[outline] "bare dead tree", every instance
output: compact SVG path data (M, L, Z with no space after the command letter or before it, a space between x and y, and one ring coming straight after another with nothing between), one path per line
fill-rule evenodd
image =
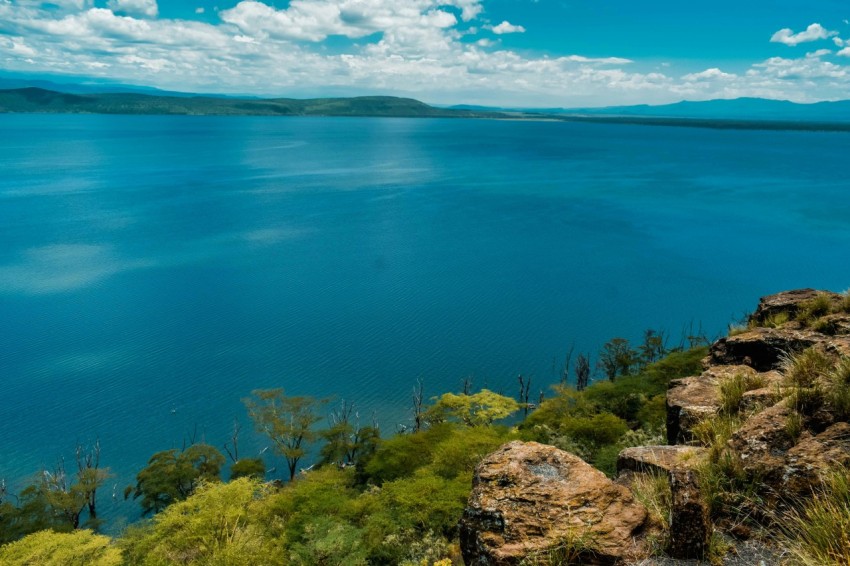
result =
M418 378L416 384L413 389L413 405L412 409L413 413L413 433L418 432L422 427L424 419L423 404L423 384L422 380Z
M230 443L226 442L222 445L225 451L233 463L239 462L239 451L238 447L239 437L241 430L241 424L238 419L234 419L231 435Z

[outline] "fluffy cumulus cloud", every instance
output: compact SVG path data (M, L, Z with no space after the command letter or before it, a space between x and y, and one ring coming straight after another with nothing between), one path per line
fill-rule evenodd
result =
M504 34L517 33L523 33L527 30L523 26L519 25L514 25L507 21L504 21L499 24L491 28L493 32L498 35Z
M813 23L806 28L808 29L795 34L791 28L785 28L775 32L771 38L771 42L781 43L790 46L795 46L801 43L810 42L829 38L838 35L837 32L828 30L818 23Z
M54 0L51 6L32 0L0 0L0 68L12 71L84 75L183 91L289 96L392 94L415 97L433 103L468 103L527 106L584 106L598 104L663 103L685 98L698 99L758 96L807 100L847 97L850 81L842 57L849 55L846 44L838 45L840 58L819 49L799 58L774 58L731 72L717 68L673 75L670 67L659 68L613 53L594 58L579 54L548 55L505 48L495 36L525 31L522 23L488 19L483 0L291 0L276 7L266 1L244 0L219 12L217 21L158 18L156 0ZM790 30L777 31L780 43L798 44L816 37L839 39L815 24L797 35Z

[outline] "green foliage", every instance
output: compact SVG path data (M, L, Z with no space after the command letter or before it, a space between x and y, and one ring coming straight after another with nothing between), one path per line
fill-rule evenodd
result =
M281 522L271 518L263 509L262 499L270 489L246 477L225 484L217 483L202 484L188 499L174 504L155 516L151 521L129 529L121 542L127 565L162 565L167 564L241 566L287 564L282 555Z
M397 435L381 442L374 454L367 460L362 468L362 483L368 481L377 485L402 477L410 476L419 468L431 463L437 446L449 437L457 426L447 423L441 423L415 433Z
M135 500L140 497L143 514L160 511L173 503L184 499L191 495L201 481L218 481L221 467L225 461L224 456L215 448L206 444L195 444L180 452L175 449L155 453L150 459L147 466L137 474L137 481L133 496Z
M290 552L291 564L307 566L365 566L367 562L367 550L364 543L362 530L350 524L324 516L316 518L305 526L304 535L301 541L294 544Z
M88 530L80 530L68 533L55 532L50 530L44 530L29 535L16 542L0 547L0 564L7 566L115 566L122 564L121 552L108 537L95 534Z
M471 487L471 474L462 474L452 479L448 479L435 475L429 470L422 469L416 472L413 477L385 483L377 497L381 508L386 510L398 524L411 526L420 532L432 531L451 537L455 532L468 498Z
M306 446L318 436L311 428L320 420L315 411L327 400L319 400L306 396L286 396L283 389L253 390L253 397L243 400L258 431L268 436L272 442L276 452L285 458L289 472L289 480L295 479L298 463L307 453Z
M450 420L463 423L468 426L484 426L489 425L494 421L508 417L519 409L520 405L514 399L498 394L483 388L480 392L473 394L459 394L447 393L442 395L426 412L425 420L432 423L438 423Z
M260 480L264 479L266 471L265 464L261 458L242 458L233 463L230 468L230 479L233 480L244 477L254 478Z
M638 362L638 354L631 347L628 340L617 337L605 343L600 351L598 364L610 381L614 381L618 375L630 375L633 366Z
M485 455L489 454L505 443L516 438L515 434L503 427L489 427L457 428L446 438L434 448L433 459L428 467L437 475L446 479L452 479L462 475L468 475Z
M847 469L837 468L827 475L822 487L798 511L792 512L790 520L783 523L785 530L785 543L791 551L796 563L805 566L845 566L850 563L850 477Z

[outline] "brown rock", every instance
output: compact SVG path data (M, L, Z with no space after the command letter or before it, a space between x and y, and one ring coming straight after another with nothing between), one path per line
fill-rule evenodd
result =
M821 292L814 289L798 289L762 297L756 310L749 319L756 324L762 324L768 319L782 313L787 313L790 318L794 318L799 309L801 303L813 299Z
M472 492L460 523L460 542L465 563L469 566L515 565L531 557L546 565L557 558L557 553L568 548L579 552L583 564L616 564L644 556L648 549L640 536L647 522L647 512L625 487L616 484L577 457L554 447L531 442L513 441L486 457L475 469Z
M806 433L802 435L795 446L789 449L785 457L785 463L780 485L783 494L791 496L809 495L818 484L827 470L832 467L850 465L850 424L843 422L835 424L816 436Z
M802 330L787 328L755 328L742 333L717 340L710 349L711 363L717 365L746 364L760 372L765 372L779 368L783 359L790 354L801 351L819 342L824 341L824 335L810 330Z
M738 431L733 434L728 445L735 451L741 463L744 472L751 478L757 478L768 487L780 485L786 452L793 447L794 441L788 433L787 425L792 412L786 401L782 400L765 410L749 418Z

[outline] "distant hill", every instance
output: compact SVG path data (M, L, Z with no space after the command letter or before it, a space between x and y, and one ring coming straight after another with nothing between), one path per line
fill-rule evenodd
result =
M413 99L384 96L370 96L347 98L298 99L281 98L269 99L223 98L208 96L169 96L134 93L105 93L77 94L60 92L40 88L31 87L16 89L0 90L0 112L41 113L153 114L210 115L304 116L366 116L409 117L495 117L500 115L494 113L436 108Z
M739 98L704 101L684 101L672 104L655 106L647 105L621 106L598 108L549 109L537 111L548 114L565 114L595 116L628 116L730 120L755 120L809 122L850 122L850 100L801 104L788 101L772 100L756 98Z

